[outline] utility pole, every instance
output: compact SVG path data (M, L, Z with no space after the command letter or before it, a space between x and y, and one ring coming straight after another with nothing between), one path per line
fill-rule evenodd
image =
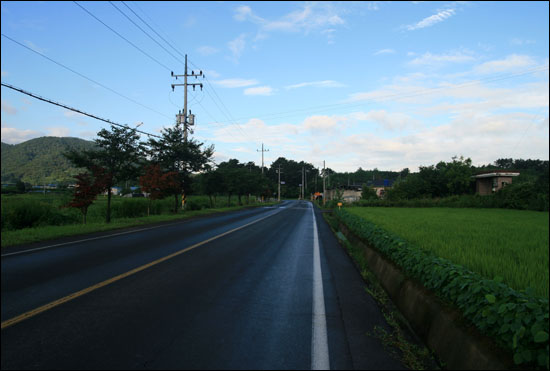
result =
M301 190L302 195L301 195L302 200L305 199L304 179L304 170L305 170L303 166L302 169L302 185Z
M201 71L196 75L193 70L190 75L188 74L187 63L187 55L185 55L185 69L183 75L175 75L173 71L171 71L171 76L176 78L176 81L180 77L184 77L184 84L171 84L172 90L174 91L175 86L184 86L184 108L183 115L180 110L177 116L177 125L182 125L184 133L184 143L187 144L188 140L188 131L194 132L188 126L194 126L194 116L189 109L189 115L187 114L188 110L187 103L187 87L192 86L194 91L196 86L200 86L201 90L203 89L203 83L188 83L187 80L188 77L194 77L196 78L200 76L205 77ZM185 192L182 192L182 209L185 209L185 203L186 197Z
M325 161L323 161L323 206L325 205L326 201L326 188L325 177L326 173L325 166Z
M305 183L304 190L305 190L304 192L307 192L307 174L308 170L304 168L304 179ZM305 198L305 193L304 194L304 200Z
M261 148L262 156L262 168L261 170L263 176L264 166L264 152L268 152L270 150L268 149L264 150L264 145L262 142L262 150ZM259 152L261 151L257 149L257 152Z
M188 127L194 125L194 116L189 109L189 115L187 114L188 110L187 103L187 87L192 86L194 91L196 86L200 86L201 91L203 87L203 83L188 83L187 80L188 77L194 77L196 78L200 76L204 77L202 70L197 74L193 71L188 75L187 62L187 55L185 55L185 71L183 75L176 75L172 70L171 76L176 78L176 81L180 77L184 77L184 84L171 84L172 90L174 91L175 86L184 86L184 109L183 114L176 115L178 119L178 124L183 124L184 136L184 142L187 143L188 139L188 131L192 131Z
M278 174L278 202L280 202L280 188L281 182L280 178L281 170L281 166L279 163L278 172L277 170Z

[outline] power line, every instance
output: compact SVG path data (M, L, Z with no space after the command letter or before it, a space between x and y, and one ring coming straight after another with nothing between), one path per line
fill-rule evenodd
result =
M226 111L223 110L212 96L208 90L205 90L210 98L218 108L223 115L233 124L237 127L238 131L246 138L253 140L232 117L230 112L225 105L208 79L206 78L207 83L210 87L217 98ZM181 52L163 37L150 25L144 20L130 7L123 1L122 3L138 18L170 47L180 55L183 57L185 57ZM111 4L143 32L160 46L162 47L159 43L155 40L146 32L134 22L125 14L112 3ZM163 47L164 50L181 63L185 65L180 59L176 58L173 54L169 52ZM212 117L212 116L205 108L201 103L201 107ZM200 68L192 62L190 61L191 64L200 70ZM145 15L147 14L140 9ZM148 17L153 23L153 21Z
M144 20L130 7L123 1L122 0L123 5L124 5L139 19L160 38L169 46L173 49L179 54L183 57L185 56L182 54L176 49L167 41L155 30ZM170 53L173 57L181 63L182 63L182 61L174 56Z
M253 141L256 138L251 138L232 116L229 110L225 105L208 79L205 75L205 80L210 88L205 90L213 102L218 108L222 114L227 118L229 123L235 125L240 133L245 137ZM209 91L211 89L221 104L225 109L225 111L220 107L216 101L212 96ZM201 69L191 61L189 61L192 65L198 69Z
M1 85L11 89L27 95L39 100L61 107L98 120L109 123L109 124L122 127L133 130L140 133L150 136L161 138L160 136L153 134L148 133L140 130L130 128L128 125L119 124L107 119L104 119L95 115L87 113L78 109L56 102L16 87L2 82Z
M225 127L218 123L218 119L217 121L207 109L203 106L201 102L197 102L199 106L201 106L208 116L213 120L211 123L217 125L220 129L225 131L228 134L237 140L239 139L235 137L231 131L229 131L227 127Z
M282 118L295 116L301 112L306 113L310 113L321 112L338 109L358 107L363 105L367 102L379 100L385 101L384 100L408 98L422 95L444 90L452 90L477 85L481 83L498 81L544 71L549 69L548 65L540 66L527 70L516 73L502 75L468 82L456 85L452 87L442 87L425 89L410 93L398 93L374 98L364 99L359 102L338 103L321 106L316 106L292 110L273 113L261 116L244 117L240 117L234 120L241 120L253 118L268 119ZM224 123L230 123L230 120Z
M240 133L243 137L249 140L253 140L241 127L237 122L231 120L229 116L223 110L212 96L209 91L209 89L205 89L206 92L212 101L220 111L226 118L230 120L229 123L235 125ZM208 79L206 79L206 80L208 84Z
M183 58L184 58L184 54L183 54L178 50L170 43L165 39L157 32L146 22L136 13L123 1L122 3L127 7L145 24L170 47ZM135 1L134 4L151 22L160 29L162 30L161 27L156 24L139 6ZM168 35L167 38L169 38Z
M181 63L182 63L180 59L179 59L175 56L168 50L156 40L148 33L144 30L129 17L123 12L111 1L108 2L126 18L139 29L147 36L164 50L168 53L174 58ZM124 4L124 5L128 6L125 4Z
M21 43L2 33L1 35L9 40L26 49L36 54L37 54L55 64L83 78L103 88L108 90L113 93L140 106L158 114L169 119L170 117L133 99L126 96L98 82L67 66L37 51L32 49L25 45Z
M179 54L185 58L185 57L182 53L163 37L151 26L123 1L122 3L139 19L160 38L169 46ZM119 9L111 2L110 3L114 7L144 33L150 38L154 41L179 62L185 65L180 59L176 57L165 48L161 45L151 36L140 27L125 14ZM218 121L210 113L201 103L202 99L201 98L201 102L197 102L210 117L215 121ZM220 110L224 114L223 110L219 106L215 100L212 97L208 90L207 93L212 100ZM238 124L237 125L242 134L250 139ZM138 7L147 17L145 12ZM207 79L208 84L211 85ZM153 21L148 17L153 23ZM223 102L219 101L223 104Z
M74 0L73 2L91 16L110 30L142 53L161 66L169 71L171 71L172 70L147 53L123 36L116 31L98 18L84 7Z

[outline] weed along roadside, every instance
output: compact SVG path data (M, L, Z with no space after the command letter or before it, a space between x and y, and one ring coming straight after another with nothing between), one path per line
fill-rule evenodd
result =
M529 290L515 290L504 284L501 278L488 279L448 260L436 256L423 250L368 221L343 209L335 209L332 215L327 217L340 236L340 241L345 238L353 248L354 252L350 254L360 269L370 271L376 278L396 306L417 334L448 369L510 369L519 367L523 369L548 369L548 299L536 296Z

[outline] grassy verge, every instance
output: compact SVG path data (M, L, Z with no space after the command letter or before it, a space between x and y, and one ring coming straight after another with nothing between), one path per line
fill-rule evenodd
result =
M367 334L379 339L390 354L401 361L403 365L410 369L416 370L435 369L439 368L434 354L417 339L409 335L414 333L406 320L397 309L374 275L369 270L363 250L351 244L339 230L338 225L338 220L328 213L323 213L323 216L338 239L341 245L345 248L361 275L365 283L365 291L376 300L380 309L390 328L389 332L383 328L376 326L373 331Z
M250 205L228 207L211 209L205 209L190 211L186 211L179 214L153 215L148 217L128 218L115 219L109 225L104 222L98 222L85 224L74 224L55 226L44 226L31 228L27 228L11 231L7 230L1 232L1 246L4 247L48 240L64 237L118 229L162 222L180 220L202 215L208 215L223 212L240 210L252 206ZM265 203L254 206L268 206L276 203Z
M458 264L435 254L414 244L366 219L342 209L335 212L336 219L348 227L350 231L399 267L410 278L422 284L425 288L439 296L443 300L462 312L464 318L486 335L494 339L502 348L510 351L516 364L522 367L548 369L549 355L548 335L549 331L549 318L548 299L536 295L532 289L515 290L504 284L501 276L489 279ZM461 228L455 224L452 228ZM548 270L548 259L545 263Z

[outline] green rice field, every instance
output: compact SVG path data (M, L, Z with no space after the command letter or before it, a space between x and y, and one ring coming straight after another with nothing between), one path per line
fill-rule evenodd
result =
M532 288L536 296L548 298L549 294L549 212L543 212L501 209L426 208L385 208L353 207L346 210L365 219L394 234L422 248L491 279L497 276L503 277L506 284L517 290Z

